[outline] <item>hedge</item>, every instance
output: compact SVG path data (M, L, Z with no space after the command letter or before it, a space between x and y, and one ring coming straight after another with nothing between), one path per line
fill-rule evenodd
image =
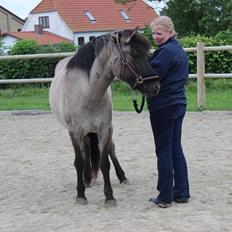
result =
M33 78L49 78L54 76L54 70L57 62L63 58L37 58L39 59L19 60L4 60L0 62L0 79L10 79ZM9 54L15 55L24 54L28 54L60 52L74 52L77 48L72 44L67 44L63 43L53 46L49 46L45 47L38 44L34 41L26 40L20 40L10 49ZM232 73L232 51L219 51L215 52L206 52L206 73ZM196 47L197 42L204 42L206 46L211 46L232 45L232 31L223 31L225 32L220 32L214 37L194 36L181 38L180 41L183 47ZM190 73L196 73L196 53L188 53L190 69ZM149 28L147 28L144 33L154 46L154 41L152 41L152 37L151 32Z
M206 52L205 55L205 72L208 73L232 73L232 50L228 51L216 51ZM215 46L232 45L232 32L226 31L218 33L215 37L206 37L198 35L199 36L184 37L180 39L180 43L181 43L183 47L187 48L188 47L196 47L197 43L198 42L202 42L207 46ZM190 70L190 73L196 73L196 52L190 52L192 53L188 53Z
M13 79L34 78L50 78L54 76L54 70L56 65L58 61L63 58L35 58L37 59L32 59L24 60L26 59L12 60L4 60L0 62L0 79ZM8 54L11 55L34 54L45 53L68 52L74 52L76 49L75 45L71 44L63 43L51 46L42 46L31 40L20 40L9 50Z

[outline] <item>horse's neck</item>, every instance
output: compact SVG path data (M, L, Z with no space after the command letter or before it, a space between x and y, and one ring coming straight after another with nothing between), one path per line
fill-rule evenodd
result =
M92 67L90 75L90 82L91 94L92 98L97 99L102 98L106 93L109 86L113 80L114 77L110 66L110 60L105 59L105 60L96 59Z

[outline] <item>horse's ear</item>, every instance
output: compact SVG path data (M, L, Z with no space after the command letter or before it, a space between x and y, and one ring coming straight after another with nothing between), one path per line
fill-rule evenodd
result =
M132 32L128 38L127 37L126 43L129 43L130 42L132 38L135 34L137 31L139 27L137 26Z
M114 31L110 33L110 40L115 43L117 42L119 35L119 31Z

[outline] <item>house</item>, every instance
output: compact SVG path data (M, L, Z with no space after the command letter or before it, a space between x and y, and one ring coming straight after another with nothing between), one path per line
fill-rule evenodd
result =
M72 43L72 41L55 34L51 33L52 32L43 31L42 25L35 25L34 31L20 32L13 32L3 33L1 37L2 37L2 41L4 45L4 51L7 52L11 46L13 46L16 42L18 40L33 40L42 45L53 45L58 44L62 42L68 43Z
M0 5L0 34L2 33L9 32L13 32L20 31L24 24L24 20L14 14Z
M38 24L42 25L44 30L61 36L73 41L76 45L81 45L100 35L107 33L114 30L131 29L138 27L142 31L154 18L158 16L152 7L148 5L142 0L138 0L130 1L125 4L118 4L113 0L63 0L42 0L30 13L22 29L24 32L33 30L34 25Z

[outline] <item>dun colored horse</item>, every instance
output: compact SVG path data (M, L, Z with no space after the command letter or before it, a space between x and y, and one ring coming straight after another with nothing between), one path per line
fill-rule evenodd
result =
M112 126L112 111L111 92L110 85L115 77L128 83L132 89L137 89L143 94L148 97L157 95L159 88L159 80L157 76L153 76L153 71L147 61L147 57L150 47L149 42L140 34L135 30L118 31L98 37L93 41L89 42L79 49L74 56L63 59L57 65L55 71L55 76L50 87L49 98L51 109L56 116L59 122L68 130L75 152L75 159L74 163L77 173L77 201L82 204L86 204L85 187L93 182L96 178L100 166L104 180L104 191L106 199L105 202L112 205L116 204L111 185L109 172L110 168L109 155L113 163L120 182L128 182L124 172L120 165L115 153L115 146L112 140L113 127Z

